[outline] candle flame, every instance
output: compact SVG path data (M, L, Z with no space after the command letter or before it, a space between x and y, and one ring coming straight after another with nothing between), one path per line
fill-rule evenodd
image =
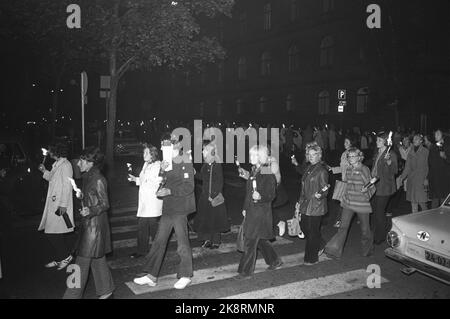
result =
M390 131L387 141L388 145L391 146L392 144L392 131Z
M41 148L42 154L45 156L49 155L48 154L48 150L44 148Z
M133 164L127 163L126 164L129 169L132 165Z

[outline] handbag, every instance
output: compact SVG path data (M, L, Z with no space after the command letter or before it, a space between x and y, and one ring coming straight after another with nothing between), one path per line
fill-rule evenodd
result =
M289 236L297 236L301 233L302 233L300 225L301 216L297 210L296 211L293 218L288 220L287 219L288 232Z
M332 199L340 201L342 201L343 196L345 192L347 184L346 182L337 180L334 188Z
M211 198L211 187L212 177L213 163L211 166L209 182L209 197L208 197L213 207L216 207L220 205L224 204L225 200L221 192L214 198Z
M244 229L245 215L242 223L239 228L237 237L236 244L237 251L242 252L244 252L245 245L244 244Z

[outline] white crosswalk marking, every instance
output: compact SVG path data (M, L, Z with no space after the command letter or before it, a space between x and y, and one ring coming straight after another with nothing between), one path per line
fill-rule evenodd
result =
M238 264L229 264L227 265L211 268L202 269L194 271L194 275L192 278L191 286L231 278L237 275ZM140 286L131 281L125 284L132 290L135 295L139 295L152 292L168 290L169 289L174 289L173 284L177 281L176 274L173 274L161 277L160 276L157 287L150 287L147 285ZM300 253L298 254L288 255L281 257L284 263L281 268L286 268L300 265L303 261L304 253ZM267 266L262 258L257 260L255 268L255 273L260 273L266 270ZM324 256L320 256L319 261L330 260Z
M234 252L236 251L236 244L233 242L229 243L222 243L218 249L206 249L199 247L192 247L192 254L194 259L196 258ZM145 262L145 258L137 259L132 259L128 257L124 257L122 258L118 258L108 262L111 269L123 269L133 267L142 266ZM272 244L276 246L291 244L293 241L279 237L277 237L277 240ZM177 251L168 251L166 254L166 258L175 257Z
M287 284L275 287L272 287L260 290L243 293L222 298L223 299L307 299L316 298L334 295L360 289L367 287L367 279L369 275L366 271L366 269L359 269L342 273ZM385 283L389 281L381 276L381 283Z

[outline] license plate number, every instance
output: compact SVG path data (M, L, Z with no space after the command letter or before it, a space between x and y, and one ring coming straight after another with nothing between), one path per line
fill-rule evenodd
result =
M425 251L425 259L432 262L445 267L450 268L450 259L440 256L428 251Z

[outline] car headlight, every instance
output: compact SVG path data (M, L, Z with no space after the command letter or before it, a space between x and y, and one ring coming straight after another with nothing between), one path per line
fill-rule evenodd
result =
M389 231L387 235L387 243L388 243L390 247L395 248L400 246L400 238L397 232L393 231Z

